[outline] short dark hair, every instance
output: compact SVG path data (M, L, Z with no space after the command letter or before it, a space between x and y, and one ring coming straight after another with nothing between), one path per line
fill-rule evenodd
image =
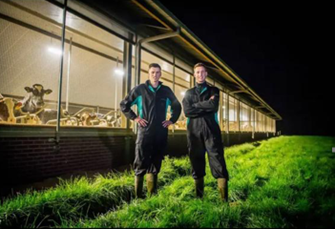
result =
M195 64L193 69L194 71L197 67L201 67L205 68L206 72L208 72L207 66L205 64L201 63L196 63L198 64Z
M159 64L155 63L152 63L149 65L149 69L154 68L159 68L161 71L161 66Z

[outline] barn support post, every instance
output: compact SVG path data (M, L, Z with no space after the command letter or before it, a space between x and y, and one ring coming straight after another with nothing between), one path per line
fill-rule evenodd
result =
M173 63L173 91L175 94L175 89L176 73L176 60L174 50L170 50L172 51ZM173 136L175 132L175 125L173 125L172 130Z
M228 91L226 94L226 105L225 103L226 107L226 126L227 142L227 146L229 146L229 130L230 132L229 128L230 130L229 125L230 124L229 109L230 109L229 106L230 95Z
M124 72L123 83L122 98L125 98L128 93L131 89L132 69L132 44L131 44L128 42L124 42L124 48L123 67ZM121 115L122 119L122 127L126 127L128 130L130 127L130 121L123 115Z
M67 82L66 87L67 85L66 100L66 111L69 111L69 101L70 85L70 79L71 63L72 46L72 38L71 36L70 41L68 57L68 61L67 78Z
M62 56L61 54L60 69L59 84L58 101L57 116L56 135L56 142L57 146L58 146L60 139L60 127L61 109L62 109L61 104L62 90L63 72L64 52L65 42L66 24L67 4L68 0L64 0L63 17L62 31L61 44Z
M254 111L256 111L254 107L252 111L253 113L253 124L252 135L252 139L255 139L255 135L256 125L256 112Z

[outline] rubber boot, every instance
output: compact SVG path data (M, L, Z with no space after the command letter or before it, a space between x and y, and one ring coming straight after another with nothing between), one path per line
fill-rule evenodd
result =
M151 173L148 173L146 179L147 183L147 187L149 196L153 196L151 195L156 194L157 190L157 184L158 176Z
M204 190L204 178L199 178L201 179L195 179L196 196L198 198L203 198Z
M219 178L217 179L218 183L218 187L221 199L224 202L228 202L228 182L226 178Z
M142 195L143 189L143 176L135 176L135 198L143 198L143 193Z

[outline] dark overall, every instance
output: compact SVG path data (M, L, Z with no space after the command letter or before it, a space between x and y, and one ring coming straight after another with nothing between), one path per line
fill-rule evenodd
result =
M194 179L201 179L206 175L205 170L206 163L205 154L207 150L212 175L216 178L224 178L229 179L228 173L224 157L223 145L221 136L221 132L218 121L217 115L220 98L220 92L218 88L209 86L205 83L193 88L187 91L183 100L183 106L185 115L188 119L187 127L188 133L188 144L189 154L192 166L192 175ZM214 96L213 100L209 99Z
M168 128L164 128L162 122L166 120L168 106L171 106L171 116L170 121L174 123L178 120L181 112L181 106L171 89L160 82L158 87L155 90L151 85L149 80L145 84L141 84L130 91L130 92L120 104L121 110L127 118L133 120L138 117L131 108L133 105L137 105L139 114L140 117L148 121L147 127L142 127L138 124L138 131L136 143L134 167L136 177L137 176L144 176L147 172L156 175L160 172L161 166L165 153L167 144L168 132Z

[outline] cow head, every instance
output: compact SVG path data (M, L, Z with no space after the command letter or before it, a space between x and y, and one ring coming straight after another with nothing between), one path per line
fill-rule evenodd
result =
M24 100L19 103L22 108L25 112L29 112L32 113L36 112L40 109L45 105L44 100L44 95L48 95L52 93L52 90L49 89L45 91L43 86L39 84L36 84L32 86L34 87L25 87L25 90L29 93L24 99Z

